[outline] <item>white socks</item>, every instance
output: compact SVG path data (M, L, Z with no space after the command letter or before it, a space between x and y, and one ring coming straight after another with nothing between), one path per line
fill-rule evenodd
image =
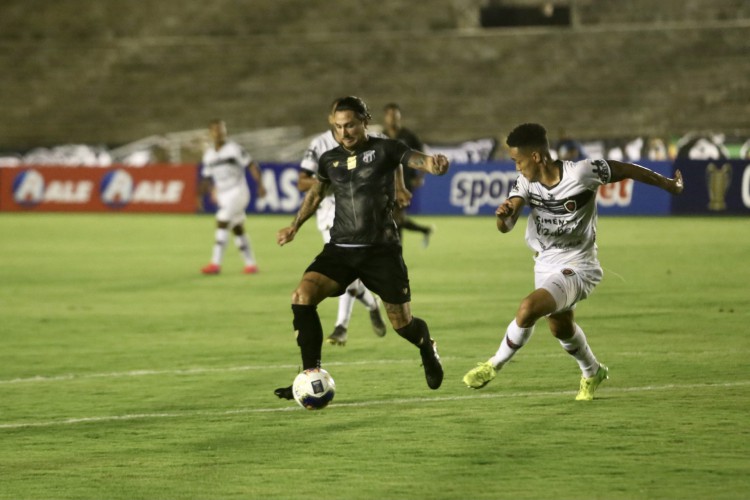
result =
M560 340L560 343L565 350L575 358L581 370L584 377L588 378L595 375L599 368L599 364L596 358L590 349L584 333L580 327L576 324L575 334L569 339L565 340Z
M371 311L377 310L378 306L374 296L364 285L359 278L351 284L347 290L347 292L353 290L356 298L358 300L363 304Z
M377 310L378 306L374 296L363 284L360 280L355 280L339 298L338 317L337 315L336 326L342 326L347 329L350 320L355 299L364 304L370 311Z
M338 314L336 322L336 326L343 326L344 328L348 328L349 323L351 316L355 298L347 291L339 297Z
M246 266L256 265L254 254L250 245L249 236L248 238L247 233L243 233L243 234L239 236L235 236L235 244L240 252L244 260Z
M584 377L588 378L594 376L597 372L599 368L599 363L588 345L585 334L576 323L574 335L569 339L559 341L563 348L576 359ZM494 356L489 360L496 369L499 369L513 357L520 347L526 344L533 333L534 327L526 328L519 327L514 319L509 325L499 348Z
M519 348L527 343L531 336L534 330L534 326L527 328L523 328L519 327L514 319L508 326L504 337L499 348L494 356L489 360L496 369L500 368L512 358Z
M221 266L226 246L229 236L229 230L224 228L217 228L215 232L215 242L212 253L211 263L216 265ZM255 259L247 233L234 237L235 245L236 245L242 256L246 266L255 265Z
M220 266L222 262L224 252L228 236L228 229L217 228L215 234L215 243L213 249L211 263Z

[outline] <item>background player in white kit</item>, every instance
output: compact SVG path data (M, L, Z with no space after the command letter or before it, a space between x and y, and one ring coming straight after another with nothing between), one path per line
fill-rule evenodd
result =
M602 271L597 257L596 236L596 194L599 186L628 178L661 188L673 194L680 194L684 187L679 169L672 180L638 165L609 160L556 161L551 158L545 128L538 124L524 124L515 128L507 138L510 154L520 174L508 197L496 211L498 229L504 233L512 230L526 204L531 208L526 231L526 242L535 253L535 290L522 301L495 355L466 374L462 381L469 387L479 389L495 378L497 372L530 338L537 320L546 317L551 331L565 350L575 358L582 372L580 387L575 400L591 400L596 389L602 381L608 378L608 368L598 362L588 344L584 333L574 320L574 310L577 303L587 297L602 278Z
M360 280L356 280L348 286L346 292L339 297L338 312L334 330L327 339L328 344L339 345L345 345L347 338L347 331L352 312L355 299L359 301L368 308L373 331L379 336L384 336L387 330L381 314L379 302L371 292L364 286ZM340 146L330 129L312 140L301 162L298 183L299 190L306 193L316 181L315 176L318 170L318 159L326 152ZM321 202L316 212L317 227L321 234L325 243L330 243L330 230L333 225L335 210L335 201L333 196L330 192ZM332 119L333 112L340 99L336 99L332 104L329 116L329 125Z
M213 144L204 153L202 161L202 177L212 180L218 208L216 215L217 224L211 262L200 270L205 274L216 274L220 272L224 252L231 229L235 236L235 243L244 260L244 273L249 274L257 273L258 269L249 239L244 229L245 211L250 201L250 193L245 176L245 168L249 170L256 183L258 196L262 198L266 192L263 185L259 166L239 144L228 140L225 122L219 119L210 121L209 132Z

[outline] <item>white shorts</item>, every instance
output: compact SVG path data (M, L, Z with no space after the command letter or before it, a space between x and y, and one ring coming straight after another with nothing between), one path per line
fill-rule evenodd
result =
M567 266L552 266L536 264L535 269L535 289L542 288L550 292L556 302L557 308L552 314L575 309L576 303L586 299L601 280L604 274L600 267L583 269Z
M335 201L333 196L326 196L321 202L316 212L316 215L318 230L322 232L329 231L332 227L335 215ZM330 240L330 236L326 242L326 243Z
M245 211L250 201L250 193L248 188L237 187L229 190L217 193L218 209L216 213L216 219L221 222L228 222L230 226L234 226L243 223L246 217Z

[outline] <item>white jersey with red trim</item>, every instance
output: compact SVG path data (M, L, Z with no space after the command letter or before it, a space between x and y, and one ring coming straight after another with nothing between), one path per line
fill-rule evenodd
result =
M597 211L596 196L599 186L611 181L611 169L606 161L585 159L577 162L566 161L562 163L560 183L552 187L545 186L538 182L530 182L520 174L508 197L521 197L531 209L528 219L526 231L526 241L528 246L537 253L535 259L538 264L559 265L569 265L583 269L599 266L597 257L596 234Z
M202 176L212 178L217 192L221 193L237 188L247 188L247 184L245 176L245 170L252 161L250 154L238 144L227 140L217 151L214 146L210 146L204 153L202 161L203 166L202 171Z

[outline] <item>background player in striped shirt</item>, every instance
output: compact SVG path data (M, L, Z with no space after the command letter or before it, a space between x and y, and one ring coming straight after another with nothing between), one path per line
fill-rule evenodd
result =
M463 380L468 387L479 389L495 378L496 374L531 337L536 322L543 317L547 317L549 328L565 350L575 358L583 372L576 400L591 400L596 389L602 381L608 378L608 368L597 361L580 326L575 322L574 311L577 303L586 298L600 281L603 273L597 257L596 234L596 194L599 186L628 178L661 188L673 194L680 194L684 188L681 174L678 169L673 180L638 165L610 160L561 161L552 159L545 128L538 124L524 124L515 128L507 138L510 154L520 174L508 197L496 211L498 229L504 233L512 230L525 205L531 206L526 231L526 243L535 253L535 290L522 301L513 320L508 326L500 346L495 355L466 374Z
M209 133L213 144L204 153L202 161L202 175L206 181L212 181L218 209L216 213L217 226L211 260L211 262L200 270L205 274L219 274L230 229L235 234L235 243L244 261L244 273L249 274L257 273L258 269L248 236L244 229L245 211L250 201L250 193L245 174L245 169L249 170L256 183L258 196L262 198L266 192L262 182L261 172L258 165L240 145L227 139L226 123L222 120L216 119L209 123ZM200 191L204 192L208 187L204 181Z

